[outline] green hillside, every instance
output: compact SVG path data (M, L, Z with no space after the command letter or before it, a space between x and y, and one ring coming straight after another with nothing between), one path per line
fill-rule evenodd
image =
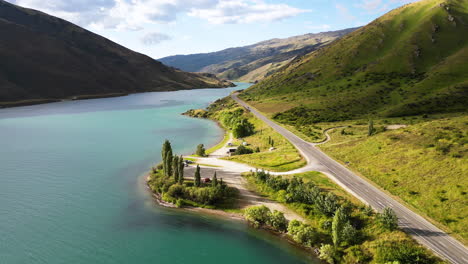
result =
M0 107L11 106L57 101L63 99L89 98L122 95L129 93L229 86L231 83L221 81L213 75L188 73L166 66L145 55L133 51L64 20L30 9L20 7L0 0L0 31L3 37L0 38Z
M426 0L406 5L392 11L326 47L295 60L273 75L242 93L241 97L262 111L274 114L275 119L281 122L296 125L328 121L334 121L373 116L401 116L428 113L465 111L468 91L468 0Z

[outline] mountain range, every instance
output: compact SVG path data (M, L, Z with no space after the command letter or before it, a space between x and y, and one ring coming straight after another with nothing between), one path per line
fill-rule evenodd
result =
M159 59L163 63L186 71L197 72L206 72L215 74L220 78L238 81L249 82L259 81L271 74L285 65L295 58L309 53L327 45L337 39L357 29L358 28L352 28L337 31L325 32L314 34L308 34L282 39L273 39L242 47L231 48L215 52L187 55L178 55L166 57Z
M187 73L165 65L145 55L132 51L109 40L66 21L35 10L20 7L0 0L0 31L2 35L0 39L0 106L8 106L60 100L64 99L119 95L140 92L229 86L233 83L221 81L211 74L205 74Z
M367 25L324 47L294 60L258 84L243 92L240 96L262 111L271 113L278 121L294 124L307 124L319 122L344 120L359 117L386 116L402 116L435 113L466 111L468 98L468 0L427 0L409 4L391 11Z

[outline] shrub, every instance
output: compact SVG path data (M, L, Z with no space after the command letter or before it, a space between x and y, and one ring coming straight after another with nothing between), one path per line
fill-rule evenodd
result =
M421 247L415 246L411 243L407 242L395 241L390 242L382 243L377 247L375 258L376 262L379 263L397 262L401 264L425 264L436 263L433 259L428 257L424 250Z
M328 244L322 244L319 251L320 251L319 258L327 262L328 263L333 264L335 263L336 253L335 249L332 245Z
M264 205L260 205L262 206L254 206L250 207L245 210L244 215L247 221L257 228L261 226L266 224L269 219L271 212L269 208Z
M167 192L167 196L168 195L173 198L180 198L184 197L185 190L184 186L183 186L179 184L175 184L171 186L170 186Z
M274 177L270 177L266 180L266 184L275 191L284 190L286 190L287 189L289 185L289 181L287 179L283 179L283 177L281 176L278 176Z
M254 125L250 123L247 119L241 119L240 121L233 126L232 127L232 132L234 137L237 138L241 138L249 136L253 134L254 132Z
M337 196L332 193L328 193L327 195L323 195L323 194L318 195L316 203L318 209L324 214L328 216L329 216L333 215L338 208L339 206Z
M352 245L357 243L359 240L359 231L353 226L348 222L344 225L342 232L342 240L348 244L348 245Z
M196 155L203 157L207 156L206 155L205 151L206 151L204 147L204 144L200 144L197 146Z
M233 154L233 155L237 155L252 154L253 152L253 150L242 145L240 146L239 146Z
M378 215L378 219L380 223L381 223L383 227L389 230L395 230L398 226L398 219L395 213L391 208L387 207L383 210L383 212L379 214Z
M267 219L267 224L275 230L278 231L283 232L287 230L288 222L283 213L279 211L275 210L269 215L268 221Z
M343 258L343 262L346 263L368 263L372 258L372 257L369 252L364 251L360 246L356 245L349 248L345 251L345 254Z
M311 247L316 242L318 238L318 234L314 228L297 220L293 220L289 222L288 229L288 233L294 240L295 241L302 244L302 245Z

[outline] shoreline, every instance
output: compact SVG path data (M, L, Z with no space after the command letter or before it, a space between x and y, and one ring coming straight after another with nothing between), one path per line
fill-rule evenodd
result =
M242 214L226 212L222 210L218 209L211 209L199 207L187 206L182 207L178 207L171 203L163 201L161 195L152 191L148 183L150 175L148 174L145 180L147 189L151 194L156 204L162 207L177 210L179 210L212 216L220 218L238 221L243 223L253 228L245 218ZM319 261L319 249L316 247L309 248L295 241L286 233L282 233L272 229L265 226L262 226L254 229L266 232L286 242L291 246L302 251L306 254L310 254L314 258Z
M148 174L145 181L146 183L146 187L158 205L164 207L168 208L185 210L186 211L202 213L216 216L220 216L226 218L242 221L246 223L248 222L245 219L242 214L232 213L226 212L222 210L216 209L211 209L199 207L187 206L181 207L177 207L175 204L163 201L161 195L152 191L148 183L149 181L150 175Z
M4 102L0 102L0 109L4 109L17 107L30 106L44 104L61 102L72 101L107 98L120 97L136 94L156 92L170 92L183 91L203 89L224 89L238 87L233 82L234 86L216 87L207 87L184 89L171 89L156 91L131 92L119 93L94 94L88 94L71 96L64 98L47 98L35 99L23 100Z

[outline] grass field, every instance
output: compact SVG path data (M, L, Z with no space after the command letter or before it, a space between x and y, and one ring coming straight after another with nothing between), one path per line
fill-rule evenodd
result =
M423 118L419 117L391 120L396 123L408 124L408 127L383 132L383 128L389 120L379 120L374 123L378 133L369 137L367 123L360 121L340 122L347 127L343 129L337 129L329 133L333 140L323 145L319 145L321 149L336 159L345 162L349 162L350 167L394 195L399 197L424 214L442 224L450 231L462 237L465 243L468 238L468 183L467 179L468 173L467 145L468 139L467 132L468 116L464 115L448 117ZM330 124L319 124L319 126L333 126L337 123Z
M244 141L248 143L248 147L254 149L259 148L261 152L250 154L229 157L225 159L248 164L257 168L272 171L290 171L302 167L306 165L306 161L292 145L288 141L266 124L252 115L248 113L249 120L255 127L255 134L245 138L242 140L236 139L232 142L236 145L240 145ZM274 142L275 150L269 151L270 146L269 141L270 137Z

